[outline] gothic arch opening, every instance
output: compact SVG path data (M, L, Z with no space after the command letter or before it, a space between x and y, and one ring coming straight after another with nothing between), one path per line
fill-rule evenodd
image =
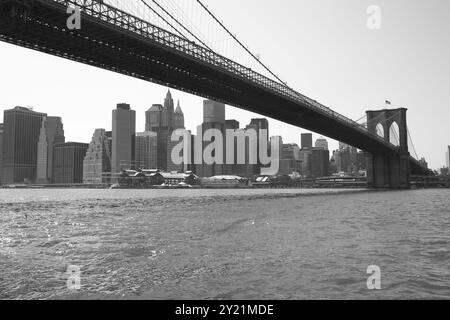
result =
M376 127L376 134L381 137L384 138L384 128L382 124L380 123L378 123Z
M400 146L400 145L399 126L398 126L397 122L394 121L391 125L389 130L390 136L390 143L396 146Z

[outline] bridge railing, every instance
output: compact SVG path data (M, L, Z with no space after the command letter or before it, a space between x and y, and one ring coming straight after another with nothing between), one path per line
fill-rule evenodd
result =
M78 7L86 14L92 17L97 18L104 22L110 23L119 28L127 30L156 42L160 44L171 48L207 63L232 73L246 80L259 85L264 88L295 101L301 103L308 108L341 122L377 139L382 143L391 148L395 147L376 134L368 131L367 128L352 120L308 97L286 86L233 61L193 42L183 38L140 18L98 0L33 0L38 2L47 3L52 2L65 6Z

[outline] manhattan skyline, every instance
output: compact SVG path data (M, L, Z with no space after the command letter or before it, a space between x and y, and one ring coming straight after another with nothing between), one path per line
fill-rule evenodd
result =
M249 42L250 46L262 54L262 58L293 87L352 119L359 119L366 110L383 108L385 99L391 101L393 107L408 107L408 124L419 157L425 156L431 168L436 169L445 165L443 151L449 143L449 129L438 121L450 117L448 105L450 93L445 87L450 81L449 45L443 40L449 37L449 3L442 1L434 1L432 6L422 3L412 4L406 1L389 2L379 1L382 12L382 29L377 31L368 30L365 26L367 1L353 1L342 10L338 4L323 0L318 3L284 1L284 7L293 8L281 14L270 2L264 9L257 6L252 22L255 28L240 28L248 22L230 18L231 11L217 1L211 0L207 3L220 12L225 21L229 21L233 30L238 30L242 38ZM158 102L165 93L167 88L29 50L1 43L3 58L0 64L3 76L0 80L1 87L9 89L0 96L0 108L4 110L17 106L29 106L63 118L68 140L89 142L93 128L110 128L110 118L106 116L117 103L129 103L137 113L137 131L143 131L145 122L143 114L152 104ZM180 100L186 117L186 128L194 129L196 124L201 122L201 98L173 90L174 98ZM274 134L283 136L286 141L298 143L300 134L307 131L268 118ZM264 45L264 38L288 27L297 29L301 44L294 44L278 39L275 46ZM227 107L227 118L234 118L245 124L258 115L231 107ZM237 15L244 15L255 2L247 0ZM313 29L307 25L311 19L319 19L322 23L320 28ZM272 17L276 23L270 31L262 22ZM337 149L338 143L330 139L330 149ZM19 60L20 64L7 63L13 58ZM292 19L295 14L300 15L302 19ZM311 50L300 50L308 45Z

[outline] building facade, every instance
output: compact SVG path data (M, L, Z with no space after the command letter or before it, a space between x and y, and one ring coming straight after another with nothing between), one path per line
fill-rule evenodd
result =
M90 144L70 142L68 143L59 143L54 145L53 158L53 181L57 184L79 184L83 183L83 164L89 145Z
M112 169L112 173L118 173L125 169L129 169L134 167L135 160L135 156L136 112L130 108L130 104L118 104L117 109L112 111L112 159L111 163Z
M316 140L315 144L315 148L327 150L329 150L328 142L327 140L323 138L320 138Z
M112 145L112 132L108 132L104 129L96 129L86 152L83 162L83 183L88 184L102 184L110 182L104 180L106 174L111 173L111 161L112 153L111 149Z
M43 119L48 114L36 112L31 109L22 107L15 107L14 109L4 110L3 140L1 180L3 184L28 183L35 181L37 168L37 153L39 137Z
M299 171L300 175L307 178L312 176L311 164L312 162L312 153L311 149L306 148L308 149L301 149L299 152Z
M321 148L313 148L311 151L311 177L315 178L326 177L330 175L329 169L330 165L330 155L329 150L328 150Z
M174 110L174 102L170 90L168 90L163 105L159 104L154 104L146 113L146 121L145 125L146 131L154 131L157 135L157 169L166 171L168 168L169 160L168 155L171 150L168 149L169 144L171 144L171 135L174 130L184 128L184 116L179 101L176 110Z
M208 164L204 162L204 159L202 159L202 164L196 164L195 171L199 176L204 177L210 177L224 174L226 155L226 143L225 138L226 132L225 105L221 103L210 100L203 100L203 123L200 130L203 136L207 130L215 129L221 132L223 139L223 163ZM202 141L202 152L213 142Z
M313 140L312 133L305 133L301 134L301 148L304 149L311 149L313 146Z
M300 172L300 149L297 144L283 144L282 149L280 163L280 169L279 174L286 175L291 174L295 172Z
M35 182L45 184L53 182L52 176L53 170L53 148L54 144L60 143L64 143L65 141L64 131L62 121L60 117L45 117L42 122L38 144L37 167L37 178Z
M357 148L350 146L346 144L340 143L340 149L333 152L333 157L338 173L343 173L356 175L361 170L365 169L365 157L363 154L359 155Z
M135 153L136 169L158 169L158 144L157 133L152 131L145 131L147 132L138 133L136 134Z

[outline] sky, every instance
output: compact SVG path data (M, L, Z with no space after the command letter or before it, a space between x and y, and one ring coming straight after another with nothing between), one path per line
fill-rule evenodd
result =
M446 0L252 0L204 0L210 9L255 53L291 87L352 119L359 119L369 110L384 109L386 99L392 102L391 108L408 107L408 126L419 157L425 157L432 169L444 166L446 148L450 143L450 44L450 1ZM0 111L17 106L32 106L34 110L62 117L67 141L89 142L95 128L111 129L111 111L119 102L129 103L137 113L137 131L143 131L145 123L144 113L152 104L162 103L168 88L130 77L0 42ZM194 130L202 121L202 98L172 90L173 99L179 99L184 112L187 129ZM305 130L270 119L270 135L281 135L285 143L300 143L300 136ZM237 119L243 127L257 114L227 106L227 119ZM366 11L371 4L380 7L380 29L369 29L366 24L371 15ZM330 149L338 149L338 143L330 139ZM4 118L0 112L0 123ZM321 137L315 133L314 139Z

